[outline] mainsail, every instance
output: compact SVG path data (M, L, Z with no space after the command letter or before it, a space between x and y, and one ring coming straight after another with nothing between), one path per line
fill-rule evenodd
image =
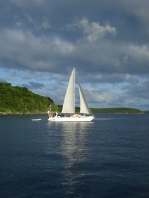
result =
M73 113L74 115L75 111L75 68L74 68L71 74L68 85L64 101L62 111L62 113ZM77 79L79 87L80 101L80 113L88 114L92 114L89 108L87 103L82 89L79 81L77 77Z
M62 113L75 113L75 68L74 68L71 74L67 89L63 105Z

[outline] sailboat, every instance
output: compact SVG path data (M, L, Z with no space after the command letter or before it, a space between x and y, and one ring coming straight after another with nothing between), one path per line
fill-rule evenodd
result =
M72 71L69 81L66 93L64 100L63 106L61 114L55 113L54 117L53 115L52 117L50 112L49 115L50 115L48 119L50 121L52 121L69 122L85 122L91 121L95 118L94 117L91 112L90 108L89 108L86 100L82 89L79 81L77 77L76 77L78 84L79 88L80 102L80 114L76 114L75 111L75 76L75 67Z

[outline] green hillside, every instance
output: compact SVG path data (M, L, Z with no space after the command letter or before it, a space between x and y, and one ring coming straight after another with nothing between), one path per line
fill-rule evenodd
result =
M132 114L136 114L140 113L138 114L144 113L144 112L138 109L134 108L128 108L120 107L118 108L97 108L99 109L95 108L91 109L93 113L115 113L120 114L118 113L124 114L128 114L126 113Z
M0 82L0 112L11 113L24 113L22 114L29 113L42 113L47 112L48 109L51 104L52 106L52 111L57 111L57 107L54 103L54 102L51 98L38 95L39 94L35 94L30 91L25 87L11 86L11 84L9 83L4 83Z

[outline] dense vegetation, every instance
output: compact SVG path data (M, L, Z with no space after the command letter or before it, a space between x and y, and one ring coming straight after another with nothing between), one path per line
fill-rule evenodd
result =
M120 108L105 108L95 109L91 109L93 113L122 113L124 114L131 113L131 114L138 113L136 114L140 113L144 113L138 109L134 108L126 108L122 107Z
M9 83L4 83L0 82L0 112L13 113L43 113L47 112L48 109L50 105L52 105L52 109L53 111L57 111L57 107L54 103L54 102L51 98L38 95L39 94L35 94L30 91L25 87L11 86L11 84Z
M144 111L145 114L149 114L149 111Z

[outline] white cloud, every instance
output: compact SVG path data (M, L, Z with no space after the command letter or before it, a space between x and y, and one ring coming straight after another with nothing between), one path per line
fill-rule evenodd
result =
M61 54L67 54L72 52L72 50L73 52L75 48L74 45L71 44L65 41L63 41L57 38L58 39L53 40L53 43L55 46L56 47L55 52L58 50Z
M43 29L41 28L45 29L49 29L53 27L51 26L47 17L41 17L41 22L40 23L33 19L29 14L30 13L25 13L24 15L31 24L33 24L34 28L38 30Z
M15 30L10 29L6 29L6 30L0 32L0 41L1 45L0 50L0 58L2 59L6 59L10 61L14 61L17 65L19 64L25 67L31 68L42 69L47 69L51 67L51 68L55 66L55 60L60 56L71 53L74 49L74 47L71 43L63 41L59 39L55 38L56 39L52 39L49 37L39 37L34 35L30 32L26 32Z
M104 26L100 25L100 23L96 22L89 22L87 18L84 17L80 20L77 19L74 24L68 25L68 29L74 29L76 27L81 29L85 35L87 40L92 43L93 42L100 38L104 37L106 34L110 34L115 35L117 34L117 32L116 28L112 27L108 24L107 24Z
M149 62L149 46L148 45L144 45L140 46L134 45L130 44L132 45L129 45L129 49L130 53L133 57L136 57L134 58L138 61L136 62L141 62L145 61Z
M52 28L52 26L51 26L47 17L44 17L43 21L41 25L41 27L45 28L46 29Z
M30 13L25 13L24 15L29 21L30 22L34 24L36 23L29 14Z

